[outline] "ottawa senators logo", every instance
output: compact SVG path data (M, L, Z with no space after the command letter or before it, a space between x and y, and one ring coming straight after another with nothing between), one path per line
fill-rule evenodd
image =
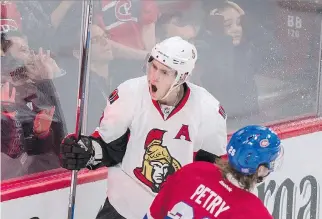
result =
M148 134L145 143L144 148L145 146L145 152L142 164L142 167L138 167L134 169L134 174L141 182L150 187L153 192L158 193L162 187L168 176L172 174L176 171L181 168L181 164L174 158L172 157L167 148L167 147L162 145L163 140L163 136L166 131L158 129L152 129Z

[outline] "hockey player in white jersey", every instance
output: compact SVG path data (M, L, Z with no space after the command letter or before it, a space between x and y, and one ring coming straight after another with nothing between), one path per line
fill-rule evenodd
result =
M225 148L227 143L226 114L218 101L206 90L187 81L188 76L193 72L197 58L196 47L179 37L173 37L156 44L147 60L146 65L147 76L131 79L121 84L110 96L99 126L92 136L83 136L77 143L73 135L66 136L61 145L61 166L70 170L77 170L84 168L94 169L104 166L108 166L108 188L107 197L103 209L97 214L97 219L117 219L121 218L134 219L141 219L151 204L155 196L161 189L168 176L172 174L183 166L197 160L213 162L219 157L225 154Z

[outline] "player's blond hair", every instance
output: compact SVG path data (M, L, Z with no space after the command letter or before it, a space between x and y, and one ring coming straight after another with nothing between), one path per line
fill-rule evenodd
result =
M222 176L226 179L228 179L229 174L230 175L238 182L240 187L248 191L252 190L256 184L259 179L257 173L250 175L246 175L239 172L234 169L233 168L226 159L218 159L218 161L216 161L216 164L220 169L222 173Z

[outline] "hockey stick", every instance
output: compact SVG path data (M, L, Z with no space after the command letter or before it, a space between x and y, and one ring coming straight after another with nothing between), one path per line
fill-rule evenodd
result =
M86 80L88 76L88 64L90 52L90 37L93 13L93 4L92 0L83 0L82 11L83 16L81 30L82 36L80 44L80 57L79 64L80 66L78 92L77 102L76 119L76 125L75 129L76 139L79 141L82 130L84 114L85 103L86 87ZM68 213L68 219L74 219L74 212L76 192L77 180L77 170L72 170L71 183L69 198Z

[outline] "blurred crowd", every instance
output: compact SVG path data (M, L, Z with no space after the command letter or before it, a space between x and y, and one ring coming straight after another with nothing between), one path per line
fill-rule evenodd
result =
M88 100L86 104L86 134L91 133L97 126L109 95L119 84L127 79L144 75L143 67L145 58L154 44L168 37L177 35L195 44L198 51L197 65L190 80L211 92L223 105L228 115L228 129L232 131L245 125L257 123L268 124L317 113L317 90L319 75L320 36L321 16L316 5L299 9L295 3L300 1L234 0L173 0L95 0L94 5L94 24L91 31L90 78L88 86ZM39 172L59 168L58 154L59 143L66 134L74 131L79 69L82 10L82 1L70 0L61 1L57 0L33 1L1 1L1 179L4 180Z

